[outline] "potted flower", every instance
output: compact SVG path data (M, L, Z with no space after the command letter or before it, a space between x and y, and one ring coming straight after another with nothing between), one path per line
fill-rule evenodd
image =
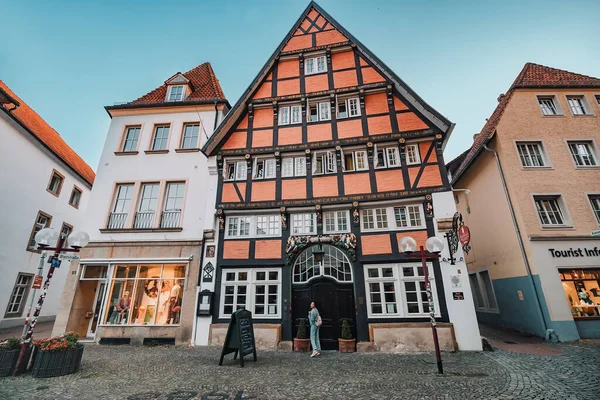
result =
M84 348L82 344L78 342L79 335L72 333L67 333L60 336L34 341L34 346L36 349L33 360L32 376L42 378L58 376L70 374L78 371L80 364Z
M0 343L0 377L3 377L11 375L13 371L16 364L21 347L20 340L17 338L8 338Z
M356 340L352 336L352 332L349 319L343 319L342 321L341 336L338 340L339 344L339 352L355 352L356 346Z
M293 350L296 352L310 352L310 339L308 338L307 327L307 319L301 318L298 325L296 336L293 340Z

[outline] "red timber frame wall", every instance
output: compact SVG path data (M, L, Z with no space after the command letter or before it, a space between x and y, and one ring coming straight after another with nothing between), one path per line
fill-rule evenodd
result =
M292 340L291 302L292 284L292 262L287 261L286 246L290 233L289 207L307 207L317 214L317 235L323 235L322 206L344 204L349 212L349 231L356 236L356 255L352 263L356 317L356 334L359 341L369 341L368 322L425 322L427 317L397 318L368 318L363 264L412 262L398 251L400 238L410 234L422 246L428 237L434 235L432 193L450 190L441 149L452 124L426 104L381 62L316 4L311 3L259 75L204 148L205 154L217 157L219 181L216 204L220 223L213 323L224 323L229 320L219 318L222 270L227 268L273 267L282 268L281 319L254 319L258 323L281 324L281 340ZM359 212L365 202L394 201L411 198L424 208L425 227L417 230L361 232ZM267 210L280 214L282 222L281 237L236 239L226 239L226 215L246 215ZM335 154L337 173L312 176L314 152L329 150ZM367 151L368 169L344 172L342 161L347 149ZM399 150L400 165L386 168L375 168L376 148L395 146ZM282 177L282 161L288 154L305 159L306 175L298 177ZM275 177L259 180L253 179L254 159L267 156L276 159ZM224 180L224 170L229 160L244 162L247 178L242 180ZM434 269L441 321L448 321L439 263L435 261ZM338 118L338 102L357 97L360 111L357 115ZM288 124L280 124L280 107L301 106L301 121L293 121L290 114ZM310 107L317 103L328 103L330 119L310 121ZM307 74L307 61L316 57L325 57L326 71ZM418 163L407 164L407 147L418 152ZM317 70L317 60L312 65Z

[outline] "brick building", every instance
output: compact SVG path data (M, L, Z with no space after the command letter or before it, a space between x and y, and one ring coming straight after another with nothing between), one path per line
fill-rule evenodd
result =
M243 307L253 312L258 345L265 347L285 346L295 335L299 317L305 319L311 299L316 301L323 318L321 341L324 348L336 349L342 320L349 319L360 350L410 350L431 348L431 334L422 267L398 251L400 238L411 236L422 246L428 237L443 234L438 228L438 219L452 217L456 211L446 172L442 152L454 125L421 99L396 74L315 3L311 2L203 149L212 167L218 169L216 248L206 249L213 258L204 257L202 289L213 292L212 315L204 318L197 329L209 329L211 344L222 343L231 312ZM453 265L435 260L430 265L440 335L443 349L480 349L479 335L464 263ZM453 299L452 290L463 293L465 300Z

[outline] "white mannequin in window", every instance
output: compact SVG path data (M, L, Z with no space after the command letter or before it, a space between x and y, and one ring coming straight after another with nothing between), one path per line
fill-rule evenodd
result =
M166 323L173 324L179 322L179 314L181 307L180 297L181 287L179 281L174 281L172 289L171 288L169 303L168 308L169 306L168 322Z

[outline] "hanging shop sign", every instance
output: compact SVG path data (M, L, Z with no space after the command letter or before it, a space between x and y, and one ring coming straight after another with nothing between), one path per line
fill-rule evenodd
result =
M244 356L252 354L253 356L253 361L257 361L256 346L253 328L252 313L244 309L240 309L233 313L227 331L225 340L220 358L219 365L222 365L224 356L231 353L234 353L234 361L239 356L240 362L240 366L244 368Z
M58 257L59 260L68 261L80 260L80 256L77 254L60 253Z
M43 276L40 275L36 275L33 280L32 288L35 289L41 289L43 280Z
M470 232L469 228L465 225L461 225L458 230L458 236L460 241L463 246L465 246L469 245L470 241Z

